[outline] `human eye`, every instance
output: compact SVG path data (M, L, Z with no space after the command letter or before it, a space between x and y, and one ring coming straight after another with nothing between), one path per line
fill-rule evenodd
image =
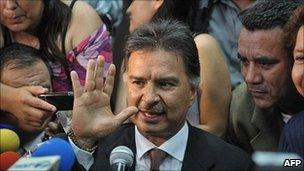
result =
M133 80L132 83L132 85L135 85L137 87L143 87L144 83L144 81L140 80Z
M267 57L263 57L256 60L256 61L259 66L264 69L269 69L275 64L279 62L278 60L266 58Z
M295 56L295 63L301 64L304 63L304 55L302 56Z
M272 64L270 61L266 60L260 60L259 63L259 65L264 66L268 66Z
M167 89L165 90L170 89L176 86L177 85L169 81L161 81L158 83L159 87L163 88L161 89Z

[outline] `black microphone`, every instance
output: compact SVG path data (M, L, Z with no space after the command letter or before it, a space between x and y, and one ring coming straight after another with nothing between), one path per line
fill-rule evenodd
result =
M133 159L134 157L133 153L128 147L124 146L119 146L115 148L114 148L111 153L110 156L110 164L112 168L113 171L127 171L131 167L133 163Z

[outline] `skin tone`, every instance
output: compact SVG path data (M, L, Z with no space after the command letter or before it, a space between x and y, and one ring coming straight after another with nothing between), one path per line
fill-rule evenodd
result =
M173 53L167 52L160 50L153 51L137 51L132 53L128 62L126 75L127 79L128 95L128 105L135 106L139 109L138 113L131 117L131 121L138 127L140 133L156 145L160 145L178 132L184 124L185 122L187 110L192 104L195 97L195 88L190 86L183 63L183 61L181 57Z
M303 40L304 34L304 26L302 26L299 30L297 36L296 44L294 50L294 62L292 72L292 78L295 85L299 93L303 96L304 96L304 38Z
M0 22L11 30L13 37L16 42L28 45L39 49L40 44L37 37L35 36L38 24L41 20L44 4L42 0L0 0ZM1 109L13 114L18 118L22 117L23 113L37 113L38 109L41 116L45 109L51 112L56 112L56 107L37 98L38 95L47 91L46 89L40 86L31 86L16 88L6 85L1 82ZM101 25L101 21L97 13L86 3L81 1L77 1L74 6L72 12L72 16L66 36L65 46L67 52L74 48L82 40L87 37ZM58 39L57 47L61 47L61 40ZM68 5L72 2L71 1L65 0L66 1L62 1ZM19 106L19 108L14 108L15 104ZM44 122L40 118L39 122ZM18 98L12 98L14 97L20 97Z
M292 67L292 62L284 51L283 45L277 42L282 42L282 38L283 32L279 27L271 30L264 30L250 31L243 28L240 34L239 41L239 57L241 61L241 70L248 87L249 92L252 94L255 104L261 108L268 108L276 105L280 106L283 111L287 113L293 113L296 112L291 110L295 108L296 104L294 104L300 100L295 100L296 92L290 76ZM291 104L291 102L295 103Z
M73 86L74 94L74 102L72 120L72 130L73 130L79 146L92 147L96 143L98 139L104 137L114 131L126 120L132 115L138 112L138 109L135 107L129 107L124 110L118 114L114 115L110 107L110 99L112 92L114 84L115 71L115 67L113 64L109 67L108 74L105 81L103 81L103 77L104 57L99 56L97 61L89 60L87 70L86 76L85 87L81 86L77 73L74 71L71 72L71 77Z
M50 74L47 68L43 62L41 60L32 66L20 69L18 68L16 69L13 65L9 65L5 67L1 73L1 82L7 85L17 88L38 85L50 89L51 87L51 81ZM38 132L42 131L51 117L52 113L48 111L43 111L37 110L35 111L31 111L23 113L23 115L17 115L21 117L13 119L18 123L18 127L27 132ZM19 98L22 100L22 97Z
M0 19L1 23L14 32L18 32L26 30L30 32L33 31L40 21L41 20L43 5L42 1L25 1L19 0L16 2L9 0L2 0L4 1L0 1L0 8L2 12L0 14Z
M223 58L222 54L221 49L217 41L211 36L207 34L200 34L194 38L198 51L199 56L200 68L200 75L202 75L200 83L200 89L201 93L200 100L200 125L197 126L202 129L220 137L224 137L227 126L227 115L229 111L230 102L231 96L231 85L229 71L227 66ZM218 83L222 83L219 85Z
M163 0L151 0L147 1L139 0L133 0L133 1L130 5L127 10L127 14L129 15L130 21L129 31L131 32L142 25L149 23L150 21L157 11L162 4L163 2ZM143 11L144 9L144 13Z
M72 122L72 127L79 145L89 146L93 146L99 138L104 137L117 129L126 119L130 118L137 125L140 132L155 145L160 145L178 132L185 122L186 112L187 108L192 104L195 96L195 88L191 87L184 67L182 58L176 54L159 50L151 51L136 51L131 54L125 76L128 87L128 103L129 107L121 112L120 114L114 115L110 109L109 102L113 87L115 70L113 64L110 68L104 84L101 78L103 70L103 57L98 57L97 64L91 60L88 67L87 78L84 88L80 84L76 72L71 73L74 91L74 104ZM143 63L148 64L144 67Z

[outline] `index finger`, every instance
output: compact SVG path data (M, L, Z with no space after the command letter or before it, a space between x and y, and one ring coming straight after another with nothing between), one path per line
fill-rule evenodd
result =
M57 110L55 106L43 100L38 98L39 97L30 97L29 102L28 100L28 104L36 108L39 108L47 111L54 112Z

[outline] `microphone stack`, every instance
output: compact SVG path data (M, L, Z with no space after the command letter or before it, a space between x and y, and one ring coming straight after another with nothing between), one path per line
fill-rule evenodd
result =
M4 171L6 170L12 165L20 158L20 153L19 155L16 151L18 150L20 144L20 140L18 136L15 131L16 131L16 128L13 126L5 124L0 124L0 167L0 171Z

